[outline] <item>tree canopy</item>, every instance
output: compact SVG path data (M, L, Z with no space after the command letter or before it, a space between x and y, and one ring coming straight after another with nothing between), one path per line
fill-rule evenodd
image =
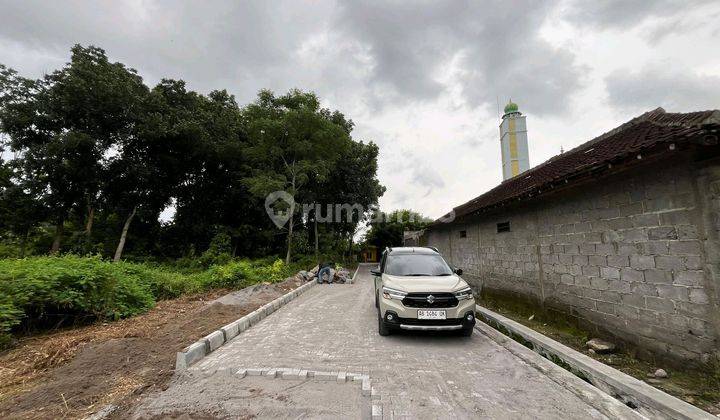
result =
M426 217L417 212L407 209L400 209L387 214L383 213L379 215L378 220L374 223L372 223L370 229L366 235L366 242L377 247L378 250L382 250L388 247L399 246L403 246L403 235L405 231L417 231L423 229L432 223L432 219Z
M377 178L377 145L352 139L353 122L338 111L324 108L316 94L295 89L281 95L261 89L255 101L243 107L225 89L203 94L188 89L184 81L165 79L149 88L135 70L109 59L100 47L75 45L69 63L37 80L26 78L0 64L0 134L5 138L6 161L0 161L0 242L16 244L31 253L60 252L97 253L120 260L125 254L133 258L171 258L201 254L214 243L225 243L233 255L248 256L284 253L289 261L294 243L308 243L311 236L324 253L348 250L361 217L317 227L315 214L303 214L297 207L284 230L279 230L265 213L264 200L269 192L282 190L294 197L295 203L358 203L366 208L375 205L384 191ZM170 222L160 222L159 215L175 210Z

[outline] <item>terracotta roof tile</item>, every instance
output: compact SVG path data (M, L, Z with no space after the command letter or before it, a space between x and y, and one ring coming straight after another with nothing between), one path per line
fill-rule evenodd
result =
M664 142L680 143L705 132L710 129L717 130L720 125L720 111L715 110L687 113L667 113L661 107L642 115L565 153L558 155L539 165L503 182L491 190L455 208L455 218L459 218L508 200L520 198L558 181L599 165L605 165L620 158L648 149Z

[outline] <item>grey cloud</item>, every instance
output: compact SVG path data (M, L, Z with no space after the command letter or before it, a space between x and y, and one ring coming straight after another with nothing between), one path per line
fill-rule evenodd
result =
M374 2L291 1L201 2L99 2L79 1L57 2L0 0L0 45L11 42L56 57L66 57L73 43L92 44L105 48L111 57L138 69L152 83L162 77L183 78L194 89L204 91L226 87L242 101L251 100L259 88L267 87L278 90L299 87L317 90L321 95L336 96L335 103L358 105L377 110L385 105L437 99L448 87L437 78L457 57L460 67L456 80L461 84L465 100L472 106L494 106L496 96L516 98L524 108L537 114L562 112L567 96L580 86L579 72L570 53L554 49L539 36L539 29L554 3L493 1L482 6L470 1ZM313 40L321 40L313 48Z
M720 8L715 12L710 12L703 14L695 14L683 13L660 20L650 25L644 34L644 37L650 44L655 45L673 35L687 33L705 27L709 27L713 36L717 36L720 32L720 26L718 23L720 20Z
M566 6L565 19L579 25L596 27L601 28L628 29L641 23L650 18L662 18L670 16L676 16L704 4L710 4L715 0L605 0L601 1L593 0L573 0Z
M421 166L416 166L413 168L410 182L423 187L426 190L422 196L423 198L428 196L436 189L442 188L446 185L444 181L435 169L428 165L423 165Z
M433 165L431 161L425 159L414 152L404 149L398 157L397 169L409 175L406 185L415 187L421 193L420 197L424 198L429 196L435 189L439 189L445 187L445 182Z
M645 67L640 72L618 71L614 72L607 76L605 80L611 105L635 111L647 110L660 106L670 111L693 111L720 108L720 77L712 75L705 75L699 74L689 69L676 69L670 70L671 66L658 64Z
M458 79L462 85L464 97L471 106L495 106L496 96L516 98L526 109L539 115L558 113L564 111L568 96L581 86L581 69L574 65L574 56L567 51L555 49L539 36L539 29L554 3L529 1L519 2L495 1L480 7L471 1L432 1L420 3L382 2L368 3L354 2L344 3L335 28L368 45L374 64L372 75L375 82L388 86L387 98L399 96L407 100L420 100L436 97L444 88L437 80L437 73L448 65L453 58L460 57Z
M293 55L302 41L323 27L317 25L315 18L322 21L328 13L321 3L300 4L292 1L273 2L272 7L266 2L215 2L211 4L199 2L85 2L3 1L0 5L0 39L23 44L28 48L48 51L67 57L71 45L75 43L92 44L105 48L111 57L138 69L143 75L155 81L162 77L184 78L193 88L204 91L220 88L227 88L238 93L245 99L251 99L259 89L279 80L280 88L290 88L296 85L288 81L294 66Z
M570 0L569 4L565 7L563 17L569 22L581 28L604 29L626 31L642 25L643 31L639 34L645 41L652 45L656 45L670 36L683 34L700 28L709 26L714 33L718 34L718 22L719 13L706 8L704 13L696 13L706 5L717 5L717 0L607 0L603 1L585 0Z

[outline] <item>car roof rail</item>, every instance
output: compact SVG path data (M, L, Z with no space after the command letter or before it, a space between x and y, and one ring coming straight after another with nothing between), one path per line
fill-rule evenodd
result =
M424 247L432 250L438 253L439 253L439 251L437 247L431 246L426 246Z

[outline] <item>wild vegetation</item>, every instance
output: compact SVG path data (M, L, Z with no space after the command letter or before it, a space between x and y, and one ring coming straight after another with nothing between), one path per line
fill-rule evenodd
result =
M352 139L353 122L339 111L324 108L316 94L294 89L281 96L262 89L254 102L242 107L225 89L203 94L190 90L183 80L164 79L150 88L134 69L110 60L101 48L74 45L69 63L38 79L27 78L0 64L0 341L9 342L9 330L31 330L99 319L111 320L144 312L158 300L215 288L235 288L261 281L276 281L322 260L348 259L355 246L353 237L370 214L358 211L336 223L319 223L315 208L303 212L298 203L349 203L373 209L384 191L377 178L378 145ZM266 195L279 189L291 195L295 202L268 203L275 210L291 212L292 216L282 229L276 227L266 213Z
M178 297L186 293L195 293L217 288L240 288L260 282L277 282L297 273L298 265L286 265L281 259L236 259L222 265L212 265L209 269L189 271L167 266L125 262L113 263L98 257L81 257L73 255L58 256L42 256L0 260L0 345L10 343L10 329L20 326L28 330L69 323L85 323L96 320L115 320L145 312L154 306L158 300Z

